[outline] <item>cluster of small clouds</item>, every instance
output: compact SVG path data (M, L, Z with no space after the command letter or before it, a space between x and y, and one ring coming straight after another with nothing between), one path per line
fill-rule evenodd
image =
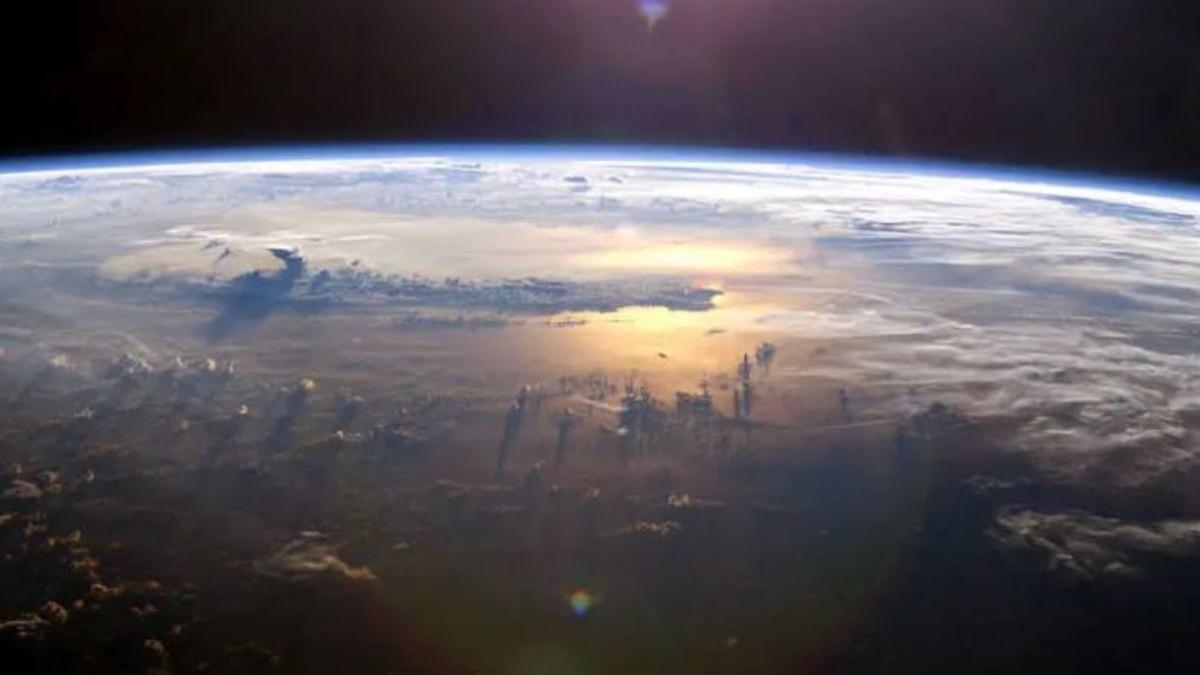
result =
M60 480L61 477L59 471L49 470L42 471L36 474L29 474L22 471L20 465L14 465L9 468L8 472L14 475L8 486L0 495L4 499L29 502L39 500L48 495L57 495L63 491L63 485ZM0 520L0 525L4 524L4 520Z
M1184 559L1200 554L1200 521L1171 520L1147 523L1132 522L1075 511L1052 513L1023 509L1011 509L1000 514L991 533L994 539L1005 547L1035 552L1044 556L1047 570L1073 579L1091 581L1109 578L1135 579L1146 573L1143 566L1157 559Z
M665 520L661 521L638 521L614 531L609 536L631 536L644 537L652 539L665 539L677 535L683 531L682 523L672 520Z
M1176 471L1200 470L1200 443L1188 422L1200 413L1194 393L1200 380L1200 361L1191 355L1155 350L1137 344L1140 327L1131 325L1098 330L1062 322L1016 322L983 326L940 319L931 314L914 319L894 314L881 325L867 324L877 332L872 336L847 342L832 353L815 358L802 374L856 382L875 395L880 407L894 413L909 414L931 399L941 400L975 416L1007 420L1003 428L1013 429L1012 448L1027 453L1033 463L1054 479L1118 487L1153 487L1156 481Z

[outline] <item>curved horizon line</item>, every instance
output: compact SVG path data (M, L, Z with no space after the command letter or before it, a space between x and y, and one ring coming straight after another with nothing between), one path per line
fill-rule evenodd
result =
M862 153L697 145L582 142L413 142L219 145L208 147L191 147L48 154L0 159L0 177L28 174L131 169L149 169L174 166L314 161L326 162L383 159L453 158L486 159L523 154L552 159L604 159L685 160L715 164L723 162L799 165L901 174L916 173L929 177L995 179L1025 183L1045 182L1065 186L1105 188L1193 200L1200 199L1200 186L1169 180L1087 171L1011 165L927 157L910 157Z

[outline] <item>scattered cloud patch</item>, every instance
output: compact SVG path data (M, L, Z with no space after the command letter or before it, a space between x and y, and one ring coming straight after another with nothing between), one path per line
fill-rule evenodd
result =
M1013 509L1000 513L991 536L1004 547L1036 553L1043 557L1047 570L1078 580L1091 581L1106 578L1136 578L1144 573L1143 565L1161 558L1187 559L1200 553L1200 521L1171 520L1147 523L1130 522L1076 511L1057 513L1049 513L1023 509Z
M255 563L255 568L260 574L288 581L300 581L325 577L341 578L353 581L373 581L376 577L369 568L349 565L338 556L336 548L314 533L306 533L283 545L277 552Z

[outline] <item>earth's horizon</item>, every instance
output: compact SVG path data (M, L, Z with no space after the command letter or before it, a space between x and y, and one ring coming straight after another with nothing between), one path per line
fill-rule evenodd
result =
M1029 672L1100 669L1191 672L1200 561L1200 329L1200 196L1189 187L1068 174L830 155L600 146L425 145L163 153L29 160L0 167L0 658L40 672L666 672Z

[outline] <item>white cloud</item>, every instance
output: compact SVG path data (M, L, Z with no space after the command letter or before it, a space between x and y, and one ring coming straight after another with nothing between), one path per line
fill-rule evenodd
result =
M1045 557L1045 564L1050 571L1085 580L1113 577L1129 578L1142 575L1144 561L1154 558L1183 558L1200 554L1200 521L1171 520L1149 523L1136 523L1079 512L1049 513L1014 508L998 515L992 535L997 541L1008 547L1038 552Z
M255 565L256 570L262 574L292 581L302 580L326 576L339 577L355 581L370 581L375 579L375 575L369 568L349 565L338 556L335 547L325 542L313 533L307 534L285 544L277 552L266 558L259 560Z

